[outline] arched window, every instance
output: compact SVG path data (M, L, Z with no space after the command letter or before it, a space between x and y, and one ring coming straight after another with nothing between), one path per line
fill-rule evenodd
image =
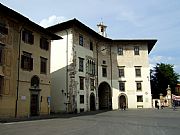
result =
M39 77L37 76L33 76L31 80L31 87L38 88L39 88L39 82L40 84L39 80Z

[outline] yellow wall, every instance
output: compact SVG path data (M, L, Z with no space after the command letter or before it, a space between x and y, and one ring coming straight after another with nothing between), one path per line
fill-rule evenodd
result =
M30 102L31 90L30 92L31 84L31 79L34 75L38 76L40 80L40 84L39 88L41 89L39 93L39 114L48 114L49 112L47 100L47 97L50 97L50 61L50 43L49 46L49 50L47 51L40 48L40 39L42 35L46 37L44 38L50 39L44 34L39 32L32 27L27 25L22 27L33 32L34 38L34 44L32 45L24 43L21 39L19 43L21 28L21 22L17 23L15 23L11 17L11 21L7 17L0 13L0 20L3 20L6 24L7 29L8 27L8 35L7 35L2 38L0 38L0 42L4 44L4 54L3 65L0 65L0 73L4 75L3 93L0 96L0 118L3 117L15 117L16 95L18 89L18 100L17 117L25 117L30 115ZM33 63L33 69L32 71L28 71L21 69L21 56L23 53L23 51L27 52L32 53ZM40 71L40 57L48 58L47 59L47 73L45 74L41 74ZM17 83L18 77L18 70L19 44L20 46L20 53L19 76L19 83ZM40 101L42 95L42 102L40 102Z

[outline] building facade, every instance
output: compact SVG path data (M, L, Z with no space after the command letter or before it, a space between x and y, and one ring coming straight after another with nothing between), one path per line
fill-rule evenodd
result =
M179 96L180 96L180 84L178 83L175 88L175 94Z
M59 112L63 111L70 112L79 112L103 109L119 109L125 106L127 108L151 108L152 104L149 69L148 55L155 44L158 40L147 40L143 39L135 40L114 40L106 37L106 26L101 23L98 25L99 33L97 33L76 19L75 19L46 28L50 31L64 38L61 40L52 42L51 66L52 89L51 94L52 98L51 102L52 112Z
M16 12L1 4L0 5L0 117L20 117L47 114L50 112L50 106L49 102L50 98L50 40L60 39L60 37L53 34L31 21L27 18Z

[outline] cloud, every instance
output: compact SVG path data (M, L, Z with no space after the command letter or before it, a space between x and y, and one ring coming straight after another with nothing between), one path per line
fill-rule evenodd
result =
M158 55L160 56L155 56L149 57L149 60L150 64L162 63L166 63L170 64L167 62L172 61L175 59L173 57L167 56L169 57L163 56Z
M39 24L40 26L44 27L48 27L62 22L66 20L67 19L63 16L59 16L53 15L49 17L49 18L41 20Z
M158 55L160 56L153 56L149 57L150 67L152 69L157 65L155 64L160 63L171 64L170 61L171 61L175 58L171 57L162 56Z
M150 56L149 58L150 68L153 69L156 65L157 63L161 63L170 64L174 66L174 68L175 72L180 73L180 69L179 58L177 57L164 56L158 55L160 56Z

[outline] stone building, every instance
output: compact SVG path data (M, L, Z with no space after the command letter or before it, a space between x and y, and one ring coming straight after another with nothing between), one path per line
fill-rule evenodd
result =
M76 19L74 19L46 28L50 31L64 38L62 39L64 40L52 41L51 66L52 88L51 94L52 98L51 103L51 108L53 112L59 112L63 111L70 112L79 112L103 109L120 109L123 105L127 108L151 108L152 106L151 90L150 85L150 72L148 59L148 55L157 41L154 39L137 39L133 40L127 39L119 39L115 40L105 37L107 36L106 31L107 26L103 25L103 23L98 24L99 33L96 32Z
M175 88L175 93L176 95L180 96L180 83L178 83Z
M1 4L0 5L0 117L21 117L35 115L48 114L50 110L49 102L50 94L50 40L53 39L53 40L60 39L60 37L49 32L45 29L31 21L29 19Z

